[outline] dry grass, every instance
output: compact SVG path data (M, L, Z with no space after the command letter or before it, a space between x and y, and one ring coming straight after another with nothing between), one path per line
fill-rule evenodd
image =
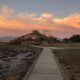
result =
M68 77L72 80L80 80L80 48L76 48L75 50L75 48L73 49L67 48L69 49L59 50L53 50L53 51L55 54L57 59L61 65L64 72L67 76Z

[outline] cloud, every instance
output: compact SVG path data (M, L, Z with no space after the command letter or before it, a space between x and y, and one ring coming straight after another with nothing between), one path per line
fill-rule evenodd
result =
M43 18L45 18L49 19L53 17L53 15L49 13L45 13L41 14L42 19Z
M0 5L0 16L4 16L7 17L13 16L12 15L14 12L14 10L10 8L9 8L5 5Z
M68 26L76 28L79 28L80 30L80 14L74 14L72 15L71 15L62 19L55 19L55 22L58 24L65 25L63 26Z
M30 19L28 20L35 18L37 14L35 13L29 13L23 12L16 15L17 20L18 19L25 20Z
M58 35L62 34L61 35L65 33L68 35L76 33L80 34L80 14L73 14L69 16L65 17L61 19L55 17L54 14L48 13L43 13L39 15L36 13L31 13L23 12L15 14L16 13L15 10L8 7L4 5L1 5L0 8L0 28L10 29L12 32L12 29L14 33L14 30L22 31L27 32L25 31L30 31L34 29L38 30L47 31L46 33L50 33L56 35L60 36Z

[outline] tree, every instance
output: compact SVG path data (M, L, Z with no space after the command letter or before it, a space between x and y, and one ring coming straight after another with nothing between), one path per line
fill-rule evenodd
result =
M47 38L50 40L47 40L51 43L55 43L60 42L56 37L50 36Z
M21 40L17 39L15 39L11 41L10 44L20 45L21 44Z
M78 42L76 43L80 42L80 35L74 35L70 37L69 41L74 42Z
M68 38L64 38L62 41L62 42L67 43L69 42L69 39Z

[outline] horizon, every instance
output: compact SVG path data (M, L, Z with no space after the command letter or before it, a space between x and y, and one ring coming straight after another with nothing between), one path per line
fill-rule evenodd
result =
M21 1L23 0L1 0L0 3L0 37L10 36L10 37L14 36L15 37L21 36L31 32L33 30L37 30L47 35L52 35L58 38L68 38L73 35L80 34L80 3L79 5L80 1L78 0L59 0L61 1L57 0L33 0L35 1L31 0L27 1L25 0Z
M44 33L37 30L35 31L37 31L41 34L46 35L48 37L53 36L53 37L61 40L64 39L68 39L75 35L79 35L80 34L75 34L68 37L64 37L64 38L57 37L53 35L48 35ZM0 36L0 38L18 38L29 34L33 32L34 30L30 32L29 33L18 36Z

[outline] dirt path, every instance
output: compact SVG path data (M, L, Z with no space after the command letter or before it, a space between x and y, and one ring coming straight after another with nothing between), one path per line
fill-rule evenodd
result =
M22 80L63 80L63 76L62 76L58 67L55 60L53 55L51 51L51 48L45 47L47 48L44 48L43 52L42 52L34 66L29 76L25 75L24 79Z

